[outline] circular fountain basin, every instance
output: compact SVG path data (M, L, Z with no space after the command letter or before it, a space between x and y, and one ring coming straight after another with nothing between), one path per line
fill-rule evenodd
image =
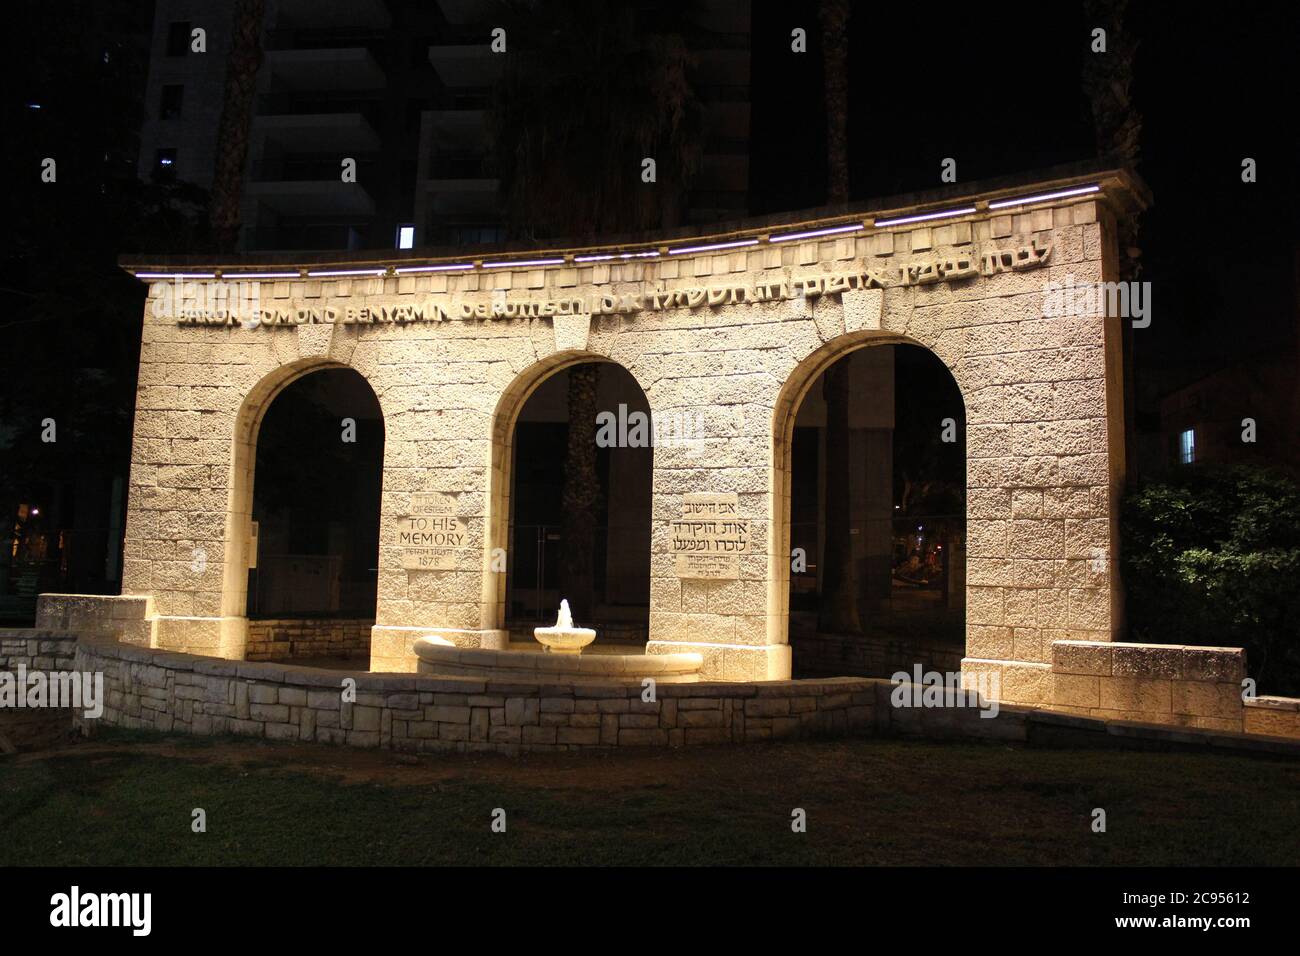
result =
M554 683L587 682L616 682L639 683L647 677L662 682L688 683L698 681L703 659L699 653L662 654L574 653L545 653L540 646L533 650L507 650L455 647L422 637L414 643L418 673L436 676L472 677L488 680L503 680Z
M539 627L534 629L535 639L545 646L546 650L551 653L575 655L580 654L585 647L594 642L597 633L593 628L557 627Z

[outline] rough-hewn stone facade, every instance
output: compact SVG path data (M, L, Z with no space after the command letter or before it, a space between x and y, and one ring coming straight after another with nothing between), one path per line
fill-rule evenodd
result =
M789 446L798 402L820 373L854 348L908 342L930 348L950 369L965 399L968 470L967 660L995 662L1007 687L1046 686L1056 640L1111 641L1121 617L1113 569L1117 493L1123 472L1119 319L1087 314L1048 315L1047 284L1116 280L1115 219L1141 202L1142 189L1123 173L1106 173L1028 184L902 207L613 250L561 250L527 255L550 264L492 268L491 263L445 260L443 271L401 272L439 266L434 260L360 259L288 263L132 261L127 268L152 282L143 333L126 533L123 592L148 597L136 607L152 647L240 659L249 640L245 607L256 434L263 410L286 384L318 368L347 366L366 377L383 408L385 435L378 590L371 670L413 671L412 642L432 633L462 646L502 647L504 575L493 569L493 554L507 545L512 425L526 397L548 374L587 360L618 362L639 382L655 415L702 414L705 448L656 447L654 451L649 653L699 652L706 681L788 678ZM668 526L691 492L734 493L750 535L734 579L679 578ZM468 543L436 570L405 568L395 529L419 493L439 493L463 525ZM179 286L170 274L213 275L230 282L256 282L264 321L187 320L159 305ZM856 226L855 231L773 242L773 235ZM1076 194L989 209L989 203L1064 191ZM185 302L205 280L179 280ZM242 280L258 270L288 277ZM366 269L371 275L311 275ZM938 211L941 218L893 222Z

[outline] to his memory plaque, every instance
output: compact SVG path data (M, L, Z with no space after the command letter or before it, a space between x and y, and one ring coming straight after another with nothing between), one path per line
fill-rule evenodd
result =
M739 555L748 553L749 521L738 517L738 493L691 493L683 496L681 517L671 521L671 545L675 560L677 575L682 578L735 579L739 578Z
M402 568L409 570L452 570L456 568L458 553L466 548L467 530L465 522L455 514L456 504L454 496L436 493L416 493L411 496L410 515L398 519L398 543L402 550Z

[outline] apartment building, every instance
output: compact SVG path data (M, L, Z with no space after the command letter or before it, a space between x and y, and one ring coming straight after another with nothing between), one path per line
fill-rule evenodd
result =
M241 248L245 250L342 250L363 248L476 245L502 241L503 223L489 140L493 90L505 62L490 49L493 5L477 0L266 0L262 37L263 59L259 72L243 191ZM157 0L139 168L141 177L168 177L211 186L235 12L235 0ZM705 111L707 137L689 201L688 221L700 224L741 217L747 212L750 112L749 4L703 0L689 7L688 36L696 62L692 83ZM344 160L352 160L356 182L343 181Z

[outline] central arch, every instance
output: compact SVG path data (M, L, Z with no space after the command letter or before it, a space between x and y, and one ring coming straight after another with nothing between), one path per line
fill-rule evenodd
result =
M501 395L493 418L489 500L486 515L481 628L510 633L518 640L531 640L531 628L538 623L552 623L560 597L573 598L556 589L555 561L565 528L544 526L538 519L539 497L545 499L539 511L554 512L564 480L564 453L551 456L552 479L542 493L520 498L517 485L529 466L529 445L567 434L568 406L559 377L590 365L603 369L596 412L618 417L620 403L649 414L644 390L631 371L606 356L594 352L573 350L555 354L521 372ZM627 450L615 447L600 451L605 469L627 473L609 476L603 487L607 491L617 483L637 485L629 494L621 487L620 497L645 506L616 509L611 502L608 526L599 527L592 560L602 562L595 570L597 600L590 611L580 612L581 601L574 604L575 615L586 613L585 623L596 627L604 642L619 641L644 644L648 636L650 588L649 559L652 472L651 448ZM520 439L520 424L530 427L534 434ZM550 435L541 433L550 419ZM643 451L644 462L632 462Z
M775 526L769 546L768 643L791 643L793 676L820 676L831 673L866 673L872 669L894 671L907 661L957 671L964 648L966 478L964 473L966 414L960 386L949 365L922 343L904 335L876 330L866 330L836 337L806 357L789 376L778 397L773 416L773 464L771 488ZM820 526L832 518L824 513L828 488L820 488L830 465L824 427L818 426L809 448L809 429L801 429L802 442L796 442L796 424L802 410L811 412L810 391L834 368L847 374L849 359L860 357L857 389L871 381L863 378L878 364L889 394L876 397L887 404L881 422L860 420L872 417L857 391L854 395L863 442L884 443L862 462L885 472L877 476L864 467L854 478L861 487L853 497L852 544L843 544L855 554L847 564L860 570L851 582L853 617L862 616L862 642L828 641L818 626L814 639L809 637L807 612L803 628L792 627L791 582L797 579L813 589L804 597L811 608L819 607L826 577L817 552L834 532ZM899 534L899 498L893 458L896 437L894 399L894 361L911 357L903 368L930 367L952 390L953 443L963 467L952 483L960 497L939 543L931 539L934 526L921 532L924 542L904 540ZM914 569L900 570L936 553L943 560L938 582L925 581L931 590L938 586L941 598L939 627L919 628L901 612L900 574L925 578ZM799 458L818 480L810 489L806 480L795 489L795 462ZM860 352L886 346L906 348L896 355L867 357ZM887 620L907 637L882 639L881 623ZM794 534L796 513L811 525ZM872 437L873 425L883 427L888 434ZM795 561L804 563L799 576L791 575ZM931 640L936 630L944 635L938 644ZM942 424L934 421L936 441ZM802 667L800 644L806 648ZM804 641L794 640L802 630Z

